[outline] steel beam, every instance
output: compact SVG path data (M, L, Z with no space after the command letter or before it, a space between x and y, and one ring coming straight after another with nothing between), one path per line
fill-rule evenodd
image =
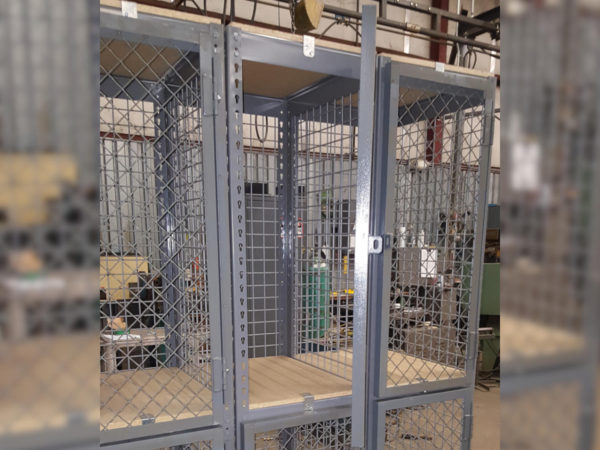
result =
M394 218L396 151L397 128L392 118L396 117L399 91L397 71L393 73L390 58L379 57L377 63L377 90L375 115L375 135L373 153L373 163L372 210L370 225L373 235L384 236L393 234ZM391 248L386 248L382 253L372 255L369 270L369 284L368 327L369 333L368 346L367 409L367 448L375 448L378 430L376 401L387 382L388 344L388 324L391 263Z
M294 203L295 195L294 196L296 165L296 128L295 121L288 112L287 104L281 108L278 120L278 130L279 140L277 172L279 215L282 227L282 233L281 246L278 252L279 269L278 274L278 300L281 317L279 324L279 330L281 346L281 354L291 357L293 356L293 322L292 318L294 311L293 303L294 293L294 256L296 229L296 224Z
M149 449L179 446L184 446L198 442L207 441L212 442L212 448L223 448L223 437L221 428L213 426L199 430L195 429L176 434L172 434L128 440L106 444L99 446L103 450L145 450Z
M251 61L326 74L358 79L360 75L360 55L322 47L316 47L314 57L310 58L305 57L303 53L303 44L300 42L283 40L268 36L258 35L242 31L240 31L244 44L240 51L243 60Z
M243 449L241 420L246 417L249 407L248 331L247 308L248 300L246 254L246 218L244 160L243 129L243 96L242 49L245 42L239 29L228 27L226 33L227 118L229 175L229 191L231 251L231 274L233 310L233 329L235 384L236 445L239 450Z
M290 110L296 113L301 112L316 105L322 105L348 95L358 93L359 87L359 80L357 79L334 76L330 76L293 94L287 97Z
M359 136L358 149L356 207L356 234L354 284L353 348L352 387L353 400L352 405L352 448L365 448L365 440L367 399L366 395L367 371L367 323L369 254L370 215L371 211L372 155L374 128L375 82L376 52L376 6L363 6L362 13L363 25L362 32L359 109Z
M281 99L244 93L243 95L244 107L245 113L274 117L279 117L281 109L285 102L285 101Z

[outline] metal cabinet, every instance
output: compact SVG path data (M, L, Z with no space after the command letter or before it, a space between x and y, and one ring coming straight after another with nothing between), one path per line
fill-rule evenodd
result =
M309 52L299 39L264 34L251 27L187 23L141 14L137 20L103 12L100 55L101 263L100 267L102 339L101 402L102 441L106 447L173 446L209 441L213 448L400 448L407 437L466 448L471 407L493 103L493 80L397 61L375 54L375 9L364 8L361 52L319 46Z

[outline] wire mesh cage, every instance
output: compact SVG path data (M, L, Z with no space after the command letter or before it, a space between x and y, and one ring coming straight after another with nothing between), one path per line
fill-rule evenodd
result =
M502 223L504 237L501 282L502 325L503 371L544 365L549 368L591 359L598 337L598 327L590 317L597 317L597 247L597 213L599 168L597 112L598 70L600 62L596 53L581 64L574 63L600 38L596 19L584 14L565 15L565 5L558 9L527 10L507 21L511 36L508 42L511 49L506 74L512 85L502 93L506 96L505 119L502 124L502 134L508 136L502 155L504 167L502 197L503 206L511 211L510 219ZM549 49L547 57L542 58L520 43L526 38L533 43L547 45ZM581 30L577 35L555 35L553 31L561 27ZM558 86L562 83L569 86L569 92L563 92ZM532 64L523 67L524 60Z
M549 383L539 377L515 389L514 380L508 380L509 389L502 392L502 403L500 409L500 418L502 426L501 446L505 448L560 449L570 449L579 448L583 442L590 442L595 425L593 421L589 421L590 409L586 402L590 395L585 386L585 378L579 375L564 377L564 373L559 375Z
M409 78L401 78L398 101L393 189L393 225L392 254L390 280L387 387L465 378L468 358L472 358L473 309L478 303L477 295L473 296L473 286L479 263L476 244L483 237L478 225L484 212L479 210L486 196L487 186L481 184L482 176L488 172L486 155L490 147L490 134L484 131L492 116L485 106L483 92L476 90L425 82L419 83Z
M251 386L250 406L269 405L279 397L293 397L295 401L302 401L301 392L330 391L346 394L350 392L352 331L353 260L356 172L356 94L350 94L301 112L272 116L246 113L242 115L245 219L244 224L247 297L247 343ZM291 253L285 255L284 216L292 212ZM281 179L283 161L286 157L291 176ZM332 376L328 383L316 383L324 370ZM291 193L287 204L286 193Z
M463 434L463 417L464 409L463 398L443 401L387 410L385 414L385 442L383 449L438 449L442 448L455 449L462 448Z
M100 58L101 86L100 109L100 225L101 429L110 429L210 415L212 402L211 353L207 269L207 245L205 208L202 81L198 44L157 43L147 37L128 40L108 36L101 39Z
M277 429L260 432L254 434L253 448L257 450L301 449L305 450L314 449L337 449L339 450L351 448L351 419L348 417L344 417Z
M354 244L356 209L357 110L354 106L358 95L351 94L313 108L293 118L296 142L295 211L298 223L295 243L294 266L294 357L346 379L351 379L352 365L352 353L354 265Z
M97 377L97 300L98 290L97 253L98 231L97 200L97 154L89 149L97 149L97 64L94 58L98 45L96 39L97 6L90 3L60 0L52 4L52 14L43 13L35 1L26 0L17 3L0 2L2 76L0 83L0 338L2 342L0 359L0 448L72 448L76 439L79 446L90 446L97 442L98 402L99 389Z
M351 395L351 368L354 223L355 219L357 99L360 59L355 55L332 52L344 69L332 70L318 62L325 54L299 61L282 56L302 50L297 42L275 39L231 27L226 30L228 82L228 161L232 231L233 322L238 422L268 414L279 407L293 411L308 399L321 400ZM250 411L272 408L268 411Z
M250 358L272 356L283 354L281 334L282 321L279 294L280 266L282 241L280 211L281 196L278 189L277 174L277 153L280 143L277 131L279 127L279 118L249 114L244 114L243 119L244 134L246 229L247 251L248 319L248 350Z

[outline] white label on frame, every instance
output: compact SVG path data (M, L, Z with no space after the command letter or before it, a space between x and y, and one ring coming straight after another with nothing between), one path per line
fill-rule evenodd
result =
M137 18L138 16L137 7L137 3L135 2L130 1L122 0L121 4L122 6L122 16L127 17L133 18Z
M442 62L435 62L435 70L439 72L445 72L445 64Z
M304 35L303 38L303 52L304 56L311 58L315 57L315 38L312 36Z

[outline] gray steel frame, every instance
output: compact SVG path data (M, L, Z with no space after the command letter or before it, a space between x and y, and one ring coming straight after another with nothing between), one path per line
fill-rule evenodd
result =
M235 383L235 408L237 437L246 436L246 424L251 420L262 419L272 430L276 419L286 414L302 414L302 419L311 422L338 410L330 408L349 407L353 397L342 397L313 402L314 412L305 413L303 403L253 410L249 409L248 339L247 311L245 202L243 166L244 162L242 126L244 113L267 115L279 118L282 136L278 161L278 183L283 200L279 209L284 221L284 241L281 255L286 263L282 268L284 275L280 291L280 298L290 299L293 286L294 237L296 222L294 209L292 176L295 172L294 141L295 125L291 120L291 114L305 110L308 106L322 103L358 87L361 74L361 55L317 47L314 58L307 58L303 56L301 43L254 34L229 26L226 31L227 90L229 174L230 183L231 247ZM327 78L285 99L263 97L242 93L243 80L242 63L245 60L328 74ZM292 326L289 326L283 340L290 355ZM284 317L291 322L292 307L282 301ZM358 352L355 347L355 357L361 358L360 353L365 351L364 345ZM245 442L237 438L237 448L242 449ZM369 178L364 177L364 183L369 184Z
M200 45L203 71L203 93L214 93L202 97L206 156L207 218L209 240L209 260L219 262L208 267L213 350L213 416L105 432L100 436L104 448L148 448L153 445L178 445L195 440L212 439L218 447L233 448L238 435L237 448L249 448L256 432L320 421L325 419L353 415L353 446L364 447L365 443L381 439L378 429L382 412L391 408L452 398L466 398L465 412L469 417L474 375L474 357L470 360L467 375L462 379L388 389L386 383L387 343L383 340L389 319L387 309L377 308L390 282L380 275L390 266L391 252L368 254L368 236L385 236L390 228L391 192L396 125L391 121L397 114L398 87L407 80L421 88L446 86L449 96L461 90L481 90L486 116L484 143L491 141L494 81L392 62L382 57L377 58L377 91L374 112L372 100L362 95L358 109L362 118L359 151L362 170L358 171L357 190L361 215L357 221L357 250L368 255L368 264L355 270L359 309L361 299L372 298L367 315L367 301L355 316L359 338L354 345L355 366L352 396L316 401L308 413L302 403L250 411L249 404L246 298L245 210L242 121L244 112L280 117L286 138L282 140L278 174L284 198L281 213L285 217L283 258L286 262L293 254L295 220L289 174L294 173L293 142L294 125L288 119L292 113L358 87L360 78L364 93L375 86L374 53L366 52L362 68L360 55L317 47L314 59L302 57L302 44L248 33L230 26L225 31L225 45L221 26L196 25L148 16L131 19L103 12L101 22L104 36L143 40L150 43ZM247 60L327 73L332 76L285 100L243 94L242 60ZM471 299L479 299L485 215L479 214ZM469 321L469 348L477 349L477 305L472 305ZM483 150L480 191L486 193L490 150L488 145ZM293 277L284 277L281 295L292 291ZM139 96L141 86L131 83L125 85L128 95ZM486 195L480 195L479 210L485 211ZM122 86L102 86L105 93ZM369 41L369 21L365 21L367 45ZM436 393L411 397L406 396L431 391ZM376 115L373 147L373 111Z
M451 390L437 393L411 396L377 402L377 408L375 413L377 417L376 439L374 441L374 447L367 447L381 449L385 447L386 431L386 414L389 410L405 408L416 406L425 406L429 404L462 399L464 414L461 435L461 450L468 450L470 447L470 441L472 433L472 418L473 388L464 388L466 389Z
M195 429L165 435L161 435L147 438L142 438L135 440L128 440L121 442L115 442L100 445L102 449L117 450L125 449L132 450L141 450L156 449L166 447L187 446L185 445L203 441L210 441L214 449L224 448L224 443L223 430L219 425L197 430Z
M222 27L214 25L193 24L141 14L137 19L126 18L102 9L100 16L101 37L114 38L138 42L197 50L200 55L202 74L202 111L204 139L204 175L206 194L206 205L208 252L210 260L226 253L220 252L216 245L225 239L219 239L218 195L223 196L223 183L226 179L223 170L226 165L223 148L224 140L223 128L218 119L226 114L223 103L223 50ZM230 291L222 287L229 279L221 274L223 270L230 270L225 264L210 264L207 269L209 292L211 347L213 390L212 415L199 418L141 425L136 427L103 431L99 434L102 448L147 448L169 445L180 445L200 440L212 440L217 449L222 447L223 433L220 423L228 427L226 408L231 408L232 399L229 395L231 389L223 389L224 384L233 385L231 374L231 351L222 350L222 325L227 323L221 317L227 317ZM131 81L123 86L128 98L139 99L142 91ZM109 94L116 88L109 83L101 86L101 93Z
M308 414L304 413L296 414L282 415L266 420L256 420L247 422L243 424L243 440L244 444L243 448L246 450L255 450L255 437L258 433L285 428L295 427L332 419L346 418L351 416L351 409L348 407L332 407Z
M378 84L376 110L376 133L374 147L373 209L371 217L371 234L384 237L393 235L394 193L396 154L396 132L399 114L398 101L400 86L424 89L435 87L437 91L452 95L479 92L479 98L484 107L485 118L480 161L478 215L476 227L472 282L468 323L467 365L465 377L447 380L429 381L413 385L387 387L389 308L383 306L383 298L389 298L391 280L385 275L390 273L392 252L386 247L382 253L370 255L369 276L369 298L374 299L369 306L369 329L368 354L370 371L367 380L367 434L368 448L382 448L382 413L385 420L385 410L402 404L406 396L414 395L409 400L416 403L446 398L458 389L465 400L465 423L469 423L475 375L478 319L485 234L487 194L492 136L495 80L453 73L435 71L431 69L392 61L388 58L378 57ZM453 112L451 103L447 103L444 112Z
M485 232L487 217L487 190L489 174L495 88L495 79L477 77L437 71L408 64L392 62L390 69L381 69L391 71L390 93L381 93L391 99L387 109L382 107L382 135L386 143L381 142L382 159L386 161L387 173L387 186L380 196L385 202L385 210L380 212L380 223L385 222L383 234L391 234L393 226L392 214L393 210L393 191L395 180L392 172L395 161L397 112L395 106L398 100L398 86L425 89L435 85L436 90L459 94L466 92L479 91L481 103L484 107L484 123L480 163L479 184L478 215L476 224L473 268L468 325L467 368L465 377L438 381L428 381L415 385L387 388L386 383L387 345L385 345L389 324L389 308L380 308L379 363L378 381L376 390L378 397L389 397L454 388L468 387L474 383L477 342L478 314L479 307ZM390 282L385 278L376 298L381 299L389 297ZM384 251L381 264L385 273L389 273L391 261L391 251ZM382 67L387 64L381 61Z
M354 278L354 329L352 383L353 400L352 405L352 448L363 448L365 444L365 427L368 416L366 389L368 377L367 352L368 331L367 314L369 287L373 280L369 276L372 263L369 253L369 238L372 234L371 220L374 210L372 191L373 142L374 132L375 73L376 65L376 10L375 5L363 8L363 22L361 48L361 71L359 105L359 132L357 182L356 235Z

